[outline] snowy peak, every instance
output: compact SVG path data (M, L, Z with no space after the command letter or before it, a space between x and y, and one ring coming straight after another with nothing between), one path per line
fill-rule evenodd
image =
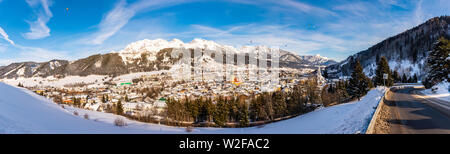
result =
M165 48L169 48L180 47L184 45L185 44L181 41L179 40L174 40L170 42L167 41L162 39L150 40L147 39L135 42L134 42L128 45L121 51L118 53L132 53L151 52L157 52Z
M281 50L280 55L280 61L288 62L292 62L299 63L306 65L319 65L326 66L334 64L338 63L337 62L326 57L323 57L317 54L318 55L305 55L301 56L287 51Z
M32 62L26 63L16 63L4 67L0 67L0 78L35 77L43 77L54 76L61 77L75 75L75 76L102 75L121 75L133 72L147 72L163 70L169 70L173 67L177 68L180 65L179 58L172 57L171 54L174 49L202 49L227 53L227 58L232 59L235 55L242 57L249 53L250 59L256 59L258 54L270 54L274 49L262 45L256 46L244 46L239 50L231 46L223 45L217 43L213 41L201 39L195 39L190 42L186 43L178 39L174 39L170 41L159 39L151 40L145 39L143 40L134 42L129 44L122 50L118 52L112 52L104 55L99 54L69 62L53 60L45 63L36 63ZM280 50L280 61L279 66L287 68L303 69L304 68L315 69L318 65L323 66L335 62L319 55L313 56L300 56L287 51ZM211 68L218 67L224 63L216 61L211 55L205 55L199 59L204 64Z
M201 39L195 39L188 43L184 43L184 42L178 39L173 39L172 41L168 41L163 39L159 39L151 40L145 39L140 41L134 42L128 45L127 46L126 48L119 52L123 54L136 53L149 52L154 53L158 52L163 49L170 48L181 48L192 49L196 48L203 49L216 50L220 48L229 48L228 46L224 46L216 43L217 42Z

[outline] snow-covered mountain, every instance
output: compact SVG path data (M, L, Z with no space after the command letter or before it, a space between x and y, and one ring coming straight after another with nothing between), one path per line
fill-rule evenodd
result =
M33 62L13 63L7 66L0 67L0 77L5 78L28 77L45 76L53 75L58 67L68 64L68 61L62 60L51 60L51 61L39 63Z
M323 57L319 55L304 55L300 56L290 52L282 50L280 50L280 55L281 53L280 60L280 61L285 62L292 62L301 64L306 65L310 65L315 66L319 65L322 66L326 66L336 64L337 62L326 57Z
M101 54L94 55L81 59L69 62L62 60L55 60L43 63L28 62L22 63L14 63L4 67L0 67L0 78L35 77L60 76L69 76L76 75L80 76L95 75L109 75L116 76L136 72L146 72L164 70L169 70L174 66L180 64L180 58L174 58L171 56L174 49L199 49L203 51L208 50L219 52L225 52L228 60L236 57L246 57L247 53L259 54L261 52L267 52L273 50L265 46L245 46L238 50L232 46L222 45L212 41L201 39L195 39L188 43L184 43L183 41L176 39L169 41L161 39L151 40L146 39L140 41L134 42L128 45L122 50L101 55ZM290 52L281 50L280 55L280 66L299 69L306 68L316 68L316 66L324 66L335 63L334 61L318 55L314 56L300 56ZM211 63L219 66L220 62ZM249 59L254 59L257 57L250 57L247 55ZM213 59L212 55L206 55Z
M443 37L450 38L450 16L442 16L433 18L424 23L397 35L389 38L363 51L348 57L347 59L337 64L331 65L326 68L326 70L330 77L349 76L351 73L357 59L360 62L364 69L365 74L370 77L374 76L378 59L383 56L387 58L389 65L391 69L397 71L400 75L404 74L408 76L412 76L416 73L420 80L425 77L427 73L426 58L428 56L428 52L432 50L433 45L441 36Z

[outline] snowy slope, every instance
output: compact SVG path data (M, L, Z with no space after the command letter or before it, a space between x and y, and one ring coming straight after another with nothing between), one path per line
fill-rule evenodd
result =
M185 128L174 127L143 123L126 119L128 126L124 127L117 127L113 125L113 121L119 116L108 113L98 112L69 107L64 109L59 106L40 96L26 90L0 83L0 133L57 133L55 134L77 133L160 133L168 134L175 133L186 133ZM351 134L359 131L364 132L373 113L378 103L384 92L382 88L378 88L369 92L360 102L349 103L321 109L301 116L267 125L261 128L254 127L246 128L195 128L192 133L205 134L237 134L241 133L248 134L275 134L304 133L347 133ZM83 119L83 114L88 114L90 120ZM73 111L77 111L79 116L72 115Z
M442 100L448 102L450 102L450 90L449 92L450 87L450 83L448 82L442 82L438 84L432 87L437 89L435 93L430 90L432 89L426 89L421 92L426 95L425 98L434 98Z

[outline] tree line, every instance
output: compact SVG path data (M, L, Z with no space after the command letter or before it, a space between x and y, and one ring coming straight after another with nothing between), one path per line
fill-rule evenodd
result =
M266 92L250 96L240 95L242 96L220 96L214 100L209 98L201 97L194 99L186 98L179 100L169 98L166 103L167 105L167 116L170 120L169 125L185 125L185 123L202 124L208 124L208 126L231 127L229 126L243 127L250 126L250 122L263 122L263 123L275 121L284 118L298 115L309 112L315 109L315 104L321 104L320 90L317 84L317 80L314 78L298 84L291 90L281 90L273 92Z

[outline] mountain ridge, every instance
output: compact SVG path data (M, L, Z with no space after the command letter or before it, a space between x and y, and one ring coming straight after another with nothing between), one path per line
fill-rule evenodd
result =
M161 39L152 40L144 39L144 40L133 42L126 46L123 50L110 52L105 54L98 54L72 61L62 60L54 60L39 63L35 62L29 62L13 63L9 65L0 67L0 78L37 77L41 77L56 76L61 77L75 75L81 76L94 75L110 75L114 76L126 74L134 72L144 72L162 70L168 70L177 63L180 58L175 58L171 57L172 49L179 48L192 49L196 48L214 50L220 50L235 54L244 54L247 52L255 52L256 49L263 49L262 51L274 50L264 46L244 46L240 51L231 46L221 45L213 41L200 39L195 39L188 43L185 43L180 40L176 39L169 41ZM310 56L308 55L301 56L288 51L280 50L280 66L299 69L304 68L313 68L320 66L337 63L333 60L319 55ZM228 58L234 58L229 53Z
M421 24L396 35L390 37L364 50L350 56L346 59L336 64L330 65L325 69L331 78L336 78L350 75L354 64L358 60L364 68L364 72L368 77L373 77L376 69L376 63L382 55L387 58L391 69L397 71L400 75L404 74L408 76L418 75L420 79L425 77L427 71L426 58L433 45L440 36L450 38L450 16L441 16L432 18Z

